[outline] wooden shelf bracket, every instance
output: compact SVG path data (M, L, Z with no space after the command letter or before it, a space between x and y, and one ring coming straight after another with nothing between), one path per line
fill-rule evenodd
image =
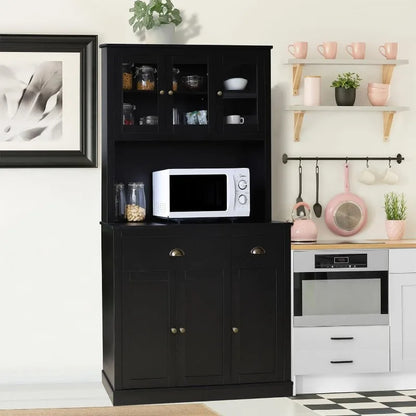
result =
M384 137L384 141L388 141L390 134L392 124L395 112L396 111L385 111L387 112L383 112L383 127Z
M382 75L382 83L386 84L390 84L394 69L396 65L394 64L383 64Z
M302 126L304 115L305 112L303 111L295 111L294 114L294 141L299 142L300 140L300 133Z
M292 67L292 83L293 95L296 96L299 94L299 90L302 74L304 64L294 64Z

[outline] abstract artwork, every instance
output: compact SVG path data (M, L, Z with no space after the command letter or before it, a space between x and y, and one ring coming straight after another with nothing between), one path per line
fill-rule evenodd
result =
M97 37L77 35L0 35L0 167L96 167L97 140L96 136L97 52Z

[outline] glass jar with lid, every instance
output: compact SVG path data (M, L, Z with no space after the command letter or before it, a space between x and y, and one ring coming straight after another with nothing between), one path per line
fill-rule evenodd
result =
M128 185L127 197L126 212L126 218L128 222L140 222L145 220L146 214L146 204L144 186L143 182L129 182Z
M118 221L124 221L125 219L125 212L126 202L125 187L123 183L116 183L115 186L115 220Z
M172 90L176 92L178 88L178 78L180 71L178 68L174 67L172 69Z
M135 110L135 106L129 103L123 103L123 125L134 125L134 120L133 111Z
M130 63L123 63L122 66L122 84L123 90L132 90L133 86L133 77L132 64Z
M136 80L136 84L137 90L144 90L151 91L155 90L155 76L156 70L154 67L147 65L137 66L135 72Z

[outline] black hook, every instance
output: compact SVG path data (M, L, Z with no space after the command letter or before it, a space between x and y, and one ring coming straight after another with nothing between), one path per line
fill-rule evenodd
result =
M369 157L367 157L366 160L366 167L368 170L369 166Z

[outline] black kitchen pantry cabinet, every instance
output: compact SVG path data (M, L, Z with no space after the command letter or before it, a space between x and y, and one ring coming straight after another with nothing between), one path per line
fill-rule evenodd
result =
M103 276L103 383L115 405L146 403L212 400L292 395L290 364L290 223L271 222L270 46L174 45L102 45L102 254ZM245 168L250 168L250 214L248 218L211 220L207 222L163 222L152 214L152 171L170 168ZM146 189L147 209L145 222L136 224L115 222L114 184L142 180ZM123 75L127 69L151 72L153 78L138 89L136 76L131 78L131 89ZM248 79L247 87L240 91L225 91L223 81L233 76ZM192 73L204 80L195 88L190 88L181 80ZM226 124L226 115L241 114L245 124ZM132 123L127 123L123 116L126 103L131 112ZM198 124L192 124L188 115L198 113Z

